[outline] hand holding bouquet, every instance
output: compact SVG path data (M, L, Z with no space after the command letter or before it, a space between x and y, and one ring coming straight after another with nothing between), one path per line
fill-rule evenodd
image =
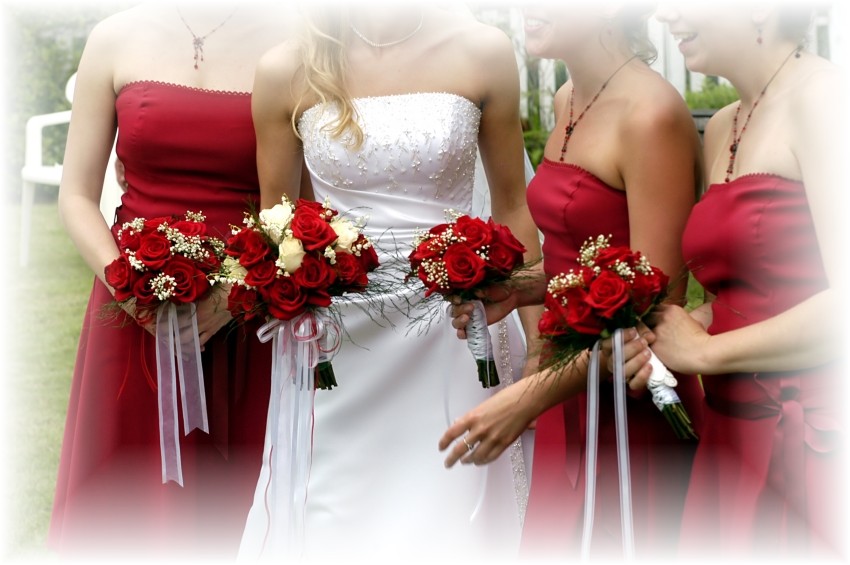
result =
M578 268L554 277L550 280L544 302L545 310L539 322L540 335L549 343L548 355L540 362L545 366L559 366L570 362L600 339L610 337L616 329L635 326L664 298L669 278L659 269L651 265L645 256L626 247L611 247L607 238L599 236L585 243L581 248ZM653 353L651 361L653 369L648 385L653 401L669 422L680 439L697 439L691 422L674 389L677 381Z
M206 296L214 284L211 279L218 269L223 258L224 241L208 235L204 215L188 211L183 219L175 216L146 219L140 217L123 224L116 234L120 256L104 268L105 281L113 288L116 303L135 314L136 319L144 325L156 320L157 389L160 412L160 438L163 466L163 483L171 479L183 485L178 439L177 408L177 377L179 373L183 409L184 435L196 428L208 433L208 424L195 303Z
M475 305L471 320L466 329L468 345L476 360L480 382L484 388L499 385L499 380L482 302L476 298L475 291L486 286L508 280L513 272L523 265L524 247L505 226L451 211L447 211L448 221L433 227L429 231L418 234L414 242L415 247L409 256L410 268L409 278L415 277L425 285L425 298L437 293L449 301L454 295Z

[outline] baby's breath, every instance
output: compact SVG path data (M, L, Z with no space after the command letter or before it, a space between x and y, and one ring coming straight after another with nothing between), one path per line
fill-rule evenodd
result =
M155 295L159 300L164 301L168 300L173 294L176 287L176 280L171 276L167 275L164 273L160 273L150 280L150 285Z

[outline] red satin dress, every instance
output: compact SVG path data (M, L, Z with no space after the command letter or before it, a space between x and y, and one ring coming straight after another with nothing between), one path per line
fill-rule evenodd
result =
M583 393L540 415L536 430L530 494L523 534L522 553L528 557L578 557L580 553L585 493L587 395ZM663 555L674 552L694 447L676 438L670 426L652 402L649 393L628 395L627 409L636 556ZM601 234L610 235L611 245L629 245L629 225L626 194L607 185L591 173L575 165L543 159L528 189L528 203L535 222L543 234L544 270L548 278L576 267L580 247L587 239ZM612 382L603 380L600 387L599 438L596 503L591 555L600 558L618 558L622 556L619 489ZM696 378L680 378L677 392L697 426L702 393Z
M63 554L102 553L117 557L199 555L235 556L260 469L269 392L271 348L259 342L252 326L225 327L207 343L202 354L210 435L195 430L181 439L184 486L162 482L157 403L155 343L152 336L131 320L105 317L102 308L113 299L104 285L96 278L82 327L71 390L48 545ZM250 94L213 91L142 80L125 85L116 98L118 125L117 155L125 166L128 188L116 213L116 226L133 219L202 210L213 233L227 238L230 224L241 224L244 209L259 200Z
M695 458L683 523L682 550L689 555L728 555L736 558L828 554L832 526L845 526L836 514L841 497L838 478L838 448L842 443L839 416L840 385L835 364L800 371L744 373L705 376L704 428ZM729 183L712 185L694 209L684 234L684 253L695 276L715 296L710 334L719 334L757 323L787 310L828 287L803 183L767 174L742 175Z

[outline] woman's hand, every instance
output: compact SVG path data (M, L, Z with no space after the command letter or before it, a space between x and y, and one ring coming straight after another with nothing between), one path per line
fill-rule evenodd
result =
M197 303L197 316L199 339L202 350L206 342L231 320L232 316L227 307L227 297L229 293L229 285L216 285L211 290L204 298Z
M655 338L653 345L653 350L670 370L687 374L695 374L704 372L706 368L700 360L701 354L705 352L711 337L706 331L701 322L693 317L680 306L672 305L662 305L656 309L651 316Z
M519 306L517 292L507 284L495 284L482 289L476 293L484 305L488 325L495 323L503 319ZM458 338L466 339L466 327L470 321L473 310L473 304L469 302L464 302L458 297L453 297L450 312L452 319L452 325L457 331Z
M448 469L460 460L464 464L473 463L479 466L492 462L528 428L530 423L543 411L536 407L535 400L540 395L545 384L539 384L532 390L533 379L523 379L503 389L457 420L444 434L438 443L441 452L452 446L444 463Z
M633 391L644 391L652 371L649 361L651 357L650 345L655 341L655 336L651 330L642 323L636 328L630 328L624 331L623 335L624 345L624 370L627 386ZM602 365L607 370L609 374L613 374L613 336L600 342L600 353Z

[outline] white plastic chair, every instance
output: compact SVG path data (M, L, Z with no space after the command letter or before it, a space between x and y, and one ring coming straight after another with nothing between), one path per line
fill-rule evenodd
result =
M43 132L45 128L70 123L71 110L52 113L33 116L26 122L24 166L21 171L22 182L21 203L21 226L19 260L20 266L28 266L29 256L34 198L36 185L59 186L62 175L62 164L45 165L42 158L43 142ZM113 147L106 172L100 206L101 212L108 224L112 223L116 207L120 204L120 199L123 192L115 177L114 170L115 152ZM65 96L72 103L76 76L75 72L66 83Z

